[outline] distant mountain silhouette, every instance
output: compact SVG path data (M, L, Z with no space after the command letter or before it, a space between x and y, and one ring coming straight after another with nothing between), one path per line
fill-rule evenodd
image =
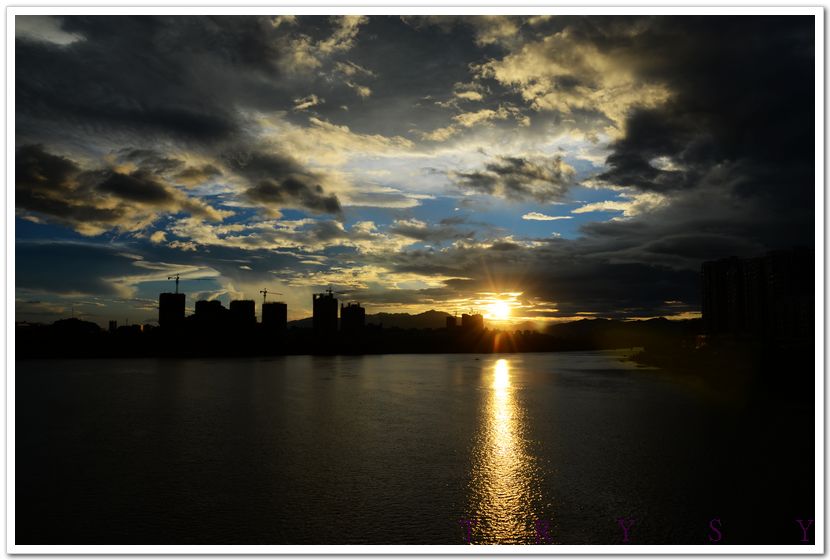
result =
M449 313L433 310L414 315L407 313L388 313L366 314L366 324L383 325L384 328L417 329L436 329L445 328L446 324L446 317L451 316ZM312 317L302 319L288 322L288 328L312 329Z
M519 323L510 323L502 330L517 331L539 331L541 330L538 322L534 321L527 320ZM497 329L502 327L496 326Z
M605 348L643 346L676 339L680 337L693 335L700 331L701 325L700 319L670 320L662 317L644 320L625 321L599 318L578 320L573 322L553 324L546 329L546 333L564 341L577 342L599 348Z
M102 331L96 323L75 318L68 318L55 321L51 326L54 331L69 335L97 334Z

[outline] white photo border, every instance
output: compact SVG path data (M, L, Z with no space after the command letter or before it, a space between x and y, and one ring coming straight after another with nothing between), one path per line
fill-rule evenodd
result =
M823 7L752 6L742 1L730 7L697 5L669 6L641 2L635 7L612 1L601 6L593 5L556 7L536 1L524 1L519 5L506 6L495 2L456 2L448 7L434 0L409 4L393 5L372 0L352 5L336 1L301 5L289 3L262 5L255 1L244 7L229 7L185 0L173 7L139 3L134 6L116 6L100 1L85 2L85 6L72 6L58 0L51 5L5 5L6 31L6 151L6 228L0 228L0 234L5 236L6 265L5 334L6 353L5 416L6 452L6 554L25 554L117 555L121 554L208 555L267 554L300 555L356 554L362 555L421 554L453 555L458 554L494 555L507 554L634 554L638 555L667 554L773 554L825 554L825 487L824 474L825 444L825 385L824 381L825 315L824 283L825 277L825 162L824 63L825 46L824 29L825 11ZM10 157L15 145L15 38L15 15L92 15L193 15L197 14L220 15L447 15L781 15L814 16L815 26L815 307L815 477L814 545L491 545L130 545L25 545L15 543L15 339L15 227L14 158Z

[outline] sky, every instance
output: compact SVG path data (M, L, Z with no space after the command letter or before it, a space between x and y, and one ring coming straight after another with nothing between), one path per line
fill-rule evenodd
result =
M342 301L360 301L368 312L479 311L498 324L494 309L510 309L509 324L554 322L584 318L694 317L699 314L701 262L732 255L748 257L798 245L814 246L814 20L809 16L20 16L15 21L15 229L16 321L45 322L72 316L104 324L157 322L158 294L176 288L168 277L178 274L190 313L198 299L261 299L260 289L289 304L289 320L311 315L311 294L331 287Z

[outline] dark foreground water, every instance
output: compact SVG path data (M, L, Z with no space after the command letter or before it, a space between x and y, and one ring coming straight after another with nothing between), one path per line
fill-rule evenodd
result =
M502 355L407 355L209 360L108 360L18 361L16 368L16 544L464 544L468 526L474 543L502 543L619 544L625 535L617 519L635 520L628 533L631 544L739 544L799 544L803 534L795 519L813 519L813 408L791 399L762 398L742 390L729 392L664 372L639 370L612 353ZM782 384L788 375L813 375L809 372L782 372Z

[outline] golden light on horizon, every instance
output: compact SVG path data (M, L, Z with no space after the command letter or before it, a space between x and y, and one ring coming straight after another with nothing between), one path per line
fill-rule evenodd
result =
M497 300L487 305L487 318L495 320L506 320L510 318L511 314L511 306L509 302L502 300Z

